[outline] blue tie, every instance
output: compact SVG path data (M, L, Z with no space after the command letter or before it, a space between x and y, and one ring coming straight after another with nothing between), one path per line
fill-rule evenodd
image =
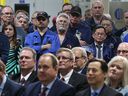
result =
M98 96L98 93L94 91L93 94L93 96Z

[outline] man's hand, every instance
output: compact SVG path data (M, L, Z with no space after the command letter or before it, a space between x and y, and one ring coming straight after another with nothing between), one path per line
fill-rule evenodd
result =
M51 44L46 44L41 46L42 50L45 50L51 48Z

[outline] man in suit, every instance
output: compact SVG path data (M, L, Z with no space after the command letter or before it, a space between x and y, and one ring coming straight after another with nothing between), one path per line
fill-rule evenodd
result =
M21 70L21 73L17 74L12 76L11 79L19 83L24 86L25 85L27 85L34 82L38 81L36 69L35 66L36 68L36 53L34 49L28 47L24 47L21 51L19 55L19 62Z
M106 85L105 85L104 81L106 77L108 69L108 67L105 61L103 60L97 59L93 59L89 61L87 65L87 79L90 86L90 87L76 94L76 96L124 96L120 93L119 93L113 89L109 87Z
M75 61L75 57L73 53L70 49L66 48L60 48L57 52L57 53L56 55L59 61L59 73L58 75L62 81L63 80L66 84L70 84L77 90L75 91L79 91L85 89L88 85L86 78L86 76L78 73L73 70L74 63Z
M93 36L94 42L93 43L89 45L90 51L91 49L94 55L94 57L101 59L103 59L107 62L115 55L114 52L114 51L108 43L105 43L105 40L107 36L106 31L106 30L103 26L99 25L97 25L93 31L93 33L92 38Z
M38 71L38 75L39 81L35 83L29 85L26 89L25 96L74 96L75 92L74 88L69 85L66 84L57 78L58 68L58 61L56 57L52 54L51 53L47 53L43 55L39 58Z
M88 60L86 49L81 47L76 47L72 48L72 50L73 54L74 52L75 58L74 70L81 74L86 74L86 64Z
M23 87L19 85L8 78L6 77L5 68L6 67L4 63L1 61L0 62L0 96L21 96L19 95L18 95L20 91L20 89Z

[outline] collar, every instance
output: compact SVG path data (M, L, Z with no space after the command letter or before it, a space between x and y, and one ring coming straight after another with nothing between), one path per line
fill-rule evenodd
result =
M4 75L3 78L3 80L1 84L0 85L0 90L3 90L5 84L7 79L6 75Z
M95 91L96 93L100 94L100 92L103 87L102 87L100 88L99 88L95 90L92 88L91 89L91 96L94 94Z
M65 79L65 83L69 83L68 82L73 72L73 68L72 71L71 69L69 73L68 73L64 76L63 77L60 73L60 78L64 77L63 78Z
M53 84L57 78L56 78L46 86L48 88L48 92L50 90ZM41 88L42 89L43 89L44 85L42 83Z
M25 76L24 77L21 73L21 76L20 81L23 77L26 81L28 79L32 72L29 73Z

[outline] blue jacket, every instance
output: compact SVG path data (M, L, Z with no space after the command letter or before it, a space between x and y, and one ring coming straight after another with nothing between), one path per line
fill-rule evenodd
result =
M103 59L107 62L109 62L110 61L112 57L114 57L115 54L114 53L111 47L111 46L108 45L104 43L103 48ZM89 45L90 51L91 49L94 55L95 58L96 56L96 47L94 43L93 43Z
M123 42L128 42L128 34L124 37Z
M40 35L38 31L36 31L27 35L25 39L25 41L24 45L27 46L31 47L31 48L35 49L38 55L41 54L39 55L46 53L51 53L55 54L56 52L60 47L59 39L57 34L53 32L48 29L44 35L42 36ZM51 48L47 49L48 50L43 50L42 51L41 46L47 44L50 43L51 44Z

